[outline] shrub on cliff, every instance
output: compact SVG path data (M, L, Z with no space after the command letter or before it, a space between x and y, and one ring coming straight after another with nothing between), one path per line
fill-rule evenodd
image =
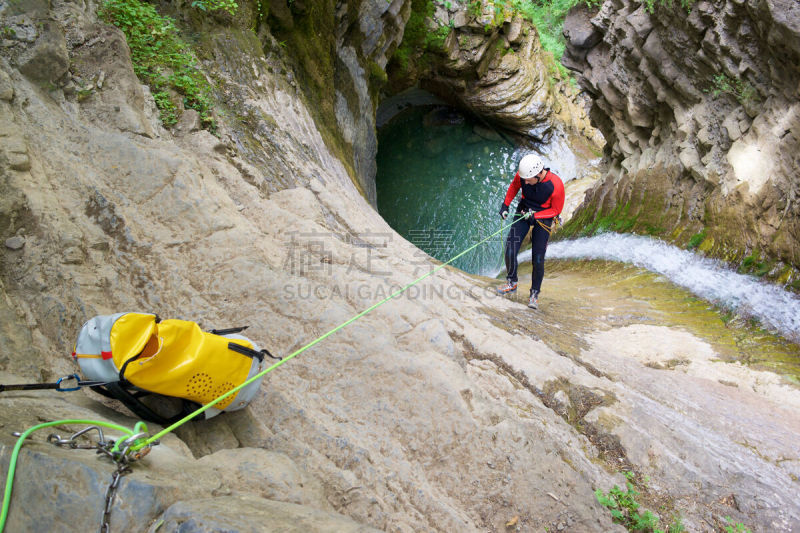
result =
M106 0L101 6L98 13L101 19L118 27L125 35L130 50L134 71L141 81L149 86L159 110L162 123L168 126L175 124L179 116L176 100L185 108L192 108L198 111L204 126L212 131L215 125L211 112L211 86L197 67L197 60L189 47L180 37L174 22L170 17L160 15L152 5L138 0ZM202 4L209 8L223 9L233 2L222 0L205 0Z

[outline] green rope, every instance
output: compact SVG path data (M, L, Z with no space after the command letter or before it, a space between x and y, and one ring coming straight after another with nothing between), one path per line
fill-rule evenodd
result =
M292 353L224 394L150 437L137 440L130 448L131 451L136 451L152 444L159 439L208 409L280 366L357 320L378 307L400 295L411 287L434 274L457 259L463 256L502 232L513 224L518 218L514 218L510 224L503 226L497 231L396 291L387 297L369 307L317 338ZM146 428L142 422L137 423L133 431L117 424L98 421L84 420L60 420L36 425L27 430L19 436L12 453L3 498L2 511L0 515L0 533L4 530L8 515L15 471L19 452L24 442L30 434L37 430L58 425L77 424L85 424L101 426L122 432L129 437L140 432L140 428Z
M150 437L136 440L130 447L130 451L136 451L152 444L159 439L208 409L305 351L357 320L378 307L400 295L411 287L437 272L446 266L489 240L510 226L521 216L514 218L510 224L503 226L497 231L423 275L324 334L224 394ZM12 453L3 497L2 510L0 514L0 533L4 530L8 515L15 471L19 452L24 442L28 436L37 430L58 425L77 424L86 424L100 426L120 431L130 437L146 429L145 423L140 422L131 430L119 425L100 421L82 420L73 420L69 419L44 423L31 427L19 436ZM112 451L116 451L120 440L118 439Z
M33 432L43 428L59 425L76 424L93 425L106 427L123 433L130 437L137 433L140 427L146 427L137 423L136 427L133 431L122 426L116 424L99 421L83 420L75 420L69 419L43 423L32 427L21 434L18 438L12 453L3 497L2 510L0 513L0 533L4 530L7 520L17 459L20 450L26 438Z
M382 300L376 303L297 350L224 394L150 437L146 439L139 441L131 447L132 452L152 444L157 440L218 403L287 362L308 349L362 317L373 310L401 294L411 287L437 272L452 262L466 254L500 233L506 228L510 227L517 219L526 217L523 215L519 217L515 217L510 224L503 226L497 231L445 262L401 288Z

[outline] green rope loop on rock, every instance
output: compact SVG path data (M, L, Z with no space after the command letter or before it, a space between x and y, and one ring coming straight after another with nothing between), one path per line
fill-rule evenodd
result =
M339 325L295 351L286 357L245 381L241 384L208 403L149 438L139 441L131 447L132 452L152 443L223 400L236 393L243 388L317 344L331 335L344 328L378 307L400 295L411 287L437 272L446 266L489 240L500 233L521 218L527 218L528 215L515 215L512 222L495 232L423 275L409 283L382 300L376 303Z
M40 429L61 425L76 424L100 426L122 432L130 437L138 433L141 428L147 428L141 422L137 424L134 431L119 425L107 422L75 419L70 419L66 420L61 420L39 424L30 428L21 434L17 440L11 456L8 473L5 486L5 491L3 497L2 510L0 513L0 533L4 530L8 515L15 471L17 461L19 452L24 442L29 435Z

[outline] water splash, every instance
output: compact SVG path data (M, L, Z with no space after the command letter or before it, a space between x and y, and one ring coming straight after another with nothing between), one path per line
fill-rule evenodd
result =
M789 340L800 343L800 297L781 288L749 276L736 273L719 261L702 257L652 238L627 234L605 233L597 236L550 243L546 254L549 259L600 259L629 263L660 274L704 299L743 315L756 317L767 327L778 331ZM530 250L520 254L519 261L530 260Z

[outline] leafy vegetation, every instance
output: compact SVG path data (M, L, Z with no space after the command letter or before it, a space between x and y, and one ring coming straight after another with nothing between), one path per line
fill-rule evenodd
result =
M725 533L750 533L750 530L745 526L742 523L734 522L734 520L729 517L724 517L727 523L724 527Z
M453 28L452 22L450 26L441 26L432 32L428 32L425 42L426 49L437 50L443 48L445 40Z
M221 10L233 15L235 14L238 9L238 3L234 0L193 0L191 6L204 11L212 12Z
M731 78L721 73L716 75L712 79L712 88L708 91L715 98L723 94L728 94L734 97L740 104L745 105L751 102L759 100L758 94L755 88L749 82L736 78Z
M140 0L106 0L99 9L101 19L121 29L125 35L131 52L134 71L141 81L149 86L159 110L162 123L168 126L175 124L179 116L178 105L182 103L183 108L191 108L198 111L204 126L213 132L216 127L212 115L211 86L197 66L197 60L189 47L181 38L173 19L159 14L153 6ZM224 10L223 5L231 4L233 0L202 0L208 10L213 4Z
M761 255L758 249L754 249L749 256L746 256L742 261L738 269L738 272L743 274L748 273L752 274L758 277L763 277L771 271L775 264L770 261L762 260Z
M567 14L571 8L581 3L591 6L599 5L600 0L494 0L488 4L493 11L493 16L485 28L487 32L503 23L507 18L517 15L530 22L537 28L543 49L552 54L554 60L551 67L561 73L562 77L569 78L570 74L564 66L560 64L560 60L566 48L566 42L562 34L563 24ZM467 13L476 18L484 16L484 4L482 0L470 0L467 6Z
M640 494L634 486L635 475L631 472L622 472L626 479L626 486L624 491L616 485L607 493L598 488L595 492L596 498L600 504L608 508L612 516L614 522L622 525L630 531L649 533L680 533L686 531L680 517L676 517L666 530L658 529L659 518L649 510L640 511L641 506L636 499Z
M707 233L706 229L703 230L693 235L689 240L687 244L687 249L692 250L696 249L701 243L705 240Z
M547 63L551 70L559 73L562 78L572 78L568 70L559 63L566 48L566 42L562 33L564 19L571 8L581 3L591 6L599 5L600 0L488 0L467 0L466 11L469 16L487 21L484 29L487 34L508 19L517 15L532 23L538 30L543 49L553 55L553 61ZM448 0L412 0L412 12L406 26L403 41L394 55L394 59L403 71L409 71L410 60L417 58L421 52L434 52L443 48L445 39L452 29L452 26L441 26L432 32L428 25L434 14L436 3L449 9L453 6ZM425 63L425 54L421 60Z
M428 20L433 18L435 8L433 0L411 0L411 14L406 25L402 42L393 56L403 71L408 71L411 59L417 56L419 51L435 51L441 49L447 36L452 29L448 26L441 26L435 31L430 31L428 27Z
M600 0L510 0L514 10L520 14L537 28L543 49L551 53L556 61L556 66L563 75L568 75L567 70L560 64L560 60L564 53L566 46L566 41L562 32L564 21L569 10L580 3L584 3L591 7L599 4Z

